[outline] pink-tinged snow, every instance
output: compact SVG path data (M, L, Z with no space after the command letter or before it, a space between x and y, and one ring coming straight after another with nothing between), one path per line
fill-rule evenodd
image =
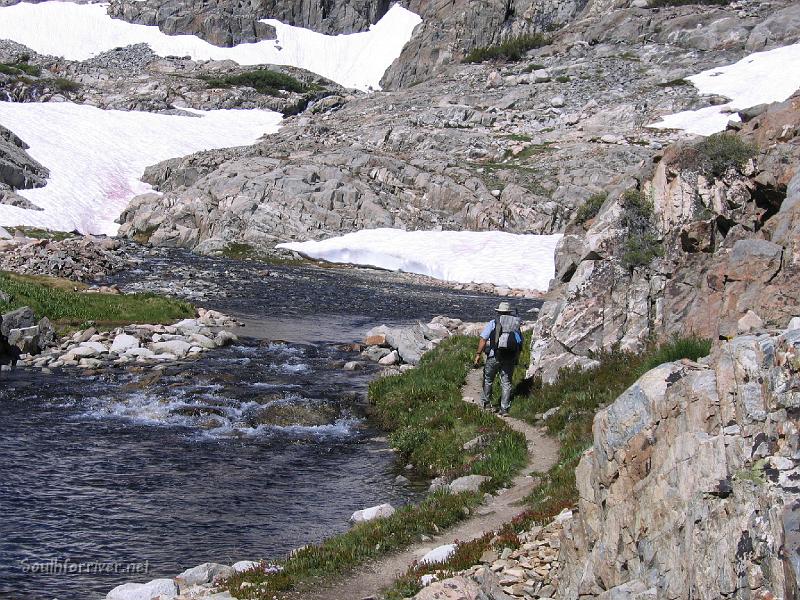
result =
M787 99L800 88L800 43L771 50L752 54L731 65L710 69L688 78L696 87L701 94L718 94L730 99L729 103L665 116L662 120L648 127L682 129L698 135L709 135L724 130L729 120L740 121L736 111L765 103L779 102Z
M526 235L497 232L412 231L383 228L360 231L321 241L311 241L279 244L278 248L288 249L307 257L331 262L363 265L430 276L442 280L464 283L489 283L512 288L546 290L554 273L554 252L561 235Z
M271 111L249 110L194 111L198 117L153 114L144 112L108 111L89 106L69 103L16 103L0 102L0 123L14 132L30 146L28 153L51 171L46 187L17 192L44 210L34 211L0 204L0 226L25 225L65 231L77 230L86 233L114 235L119 227L114 222L134 196L152 190L140 179L146 167L167 159L209 149L253 144L264 134L277 131L282 115Z
M166 35L154 26L132 24L107 16L107 4L78 4L57 1L34 4L22 3L0 9L0 39L10 39L25 45L38 52L74 60L84 60L110 49L145 42L159 55L189 56L199 60L232 60L242 65L270 64L300 67L328 78L344 86L366 90L370 88L379 89L379 82L385 71L398 56L421 20L419 16L395 4L380 21L365 32L333 36L324 35L303 28L290 26L273 19L262 20L276 28L277 39L243 44L230 48L217 47L193 35Z

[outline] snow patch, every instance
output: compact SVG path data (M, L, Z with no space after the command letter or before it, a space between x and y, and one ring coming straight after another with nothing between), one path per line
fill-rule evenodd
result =
M800 88L800 43L752 54L731 65L710 69L688 78L695 86L700 94L717 94L730 99L730 103L689 111L685 111L665 116L661 121L647 126L657 128L682 129L690 133L701 135L710 135L725 129L728 121L740 121L736 111L761 104L784 101Z
M385 228L360 231L322 241L312 241L280 244L276 247L297 252L304 256L331 262L372 266L389 270L421 274L447 281L465 283L485 283L523 289L546 290L554 274L554 252L561 235L522 235L499 232L413 231Z
M106 12L108 4L75 4L71 2L50 1L36 4L22 3L0 9L0 37L21 43L38 52L80 61L112 49L145 42L160 56L188 56L196 60L232 60L242 65L274 64L299 67L326 77L346 87L362 89L380 89L379 82L385 71L400 54L415 28L422 21L419 16L398 5L393 5L380 21L365 32L333 36L317 33L307 29L286 25L274 19L262 20L276 29L276 39L238 45L231 48L217 47L193 35L166 35L155 26L138 25L111 18Z
M119 226L114 222L134 196L152 190L151 186L139 180L146 167L167 159L216 148L253 144L264 134L277 131L282 116L278 113L262 110L239 110L193 111L197 116L163 115L143 112L103 110L91 106L68 103L0 103L0 122L30 145L29 154L51 171L46 187L17 192L44 210L34 211L0 204L0 226L26 225L64 231L78 230L83 233L115 235Z

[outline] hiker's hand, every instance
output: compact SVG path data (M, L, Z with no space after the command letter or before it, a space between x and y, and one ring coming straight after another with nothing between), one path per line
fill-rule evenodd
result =
M477 355L476 353L474 360L474 364L473 362L474 367L479 367L481 362L481 356L479 352Z

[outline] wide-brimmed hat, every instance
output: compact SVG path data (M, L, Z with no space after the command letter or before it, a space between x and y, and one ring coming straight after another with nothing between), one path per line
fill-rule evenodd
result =
M513 308L509 302L503 301L498 306L495 310L496 312L501 313L509 313L513 312Z

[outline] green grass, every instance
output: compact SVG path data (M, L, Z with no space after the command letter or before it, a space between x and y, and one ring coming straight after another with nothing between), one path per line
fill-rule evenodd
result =
M19 227L8 228L12 233L18 230L22 232L27 237L37 239L45 239L57 241L77 237L77 234L70 232L55 231L46 229L26 226L17 226Z
M477 338L453 337L445 341L434 351L425 356L417 368L402 375L380 379L370 385L370 401L375 405L375 420L382 428L392 431L390 441L400 451L402 459L413 466L419 474L432 477L443 475L454 477L474 473L492 477L490 490L508 483L516 471L526 463L525 439L491 414L462 401L461 389L477 344ZM462 445L481 434L491 440L486 448L469 453L462 450Z
M41 276L31 276L0 272L0 289L10 295L10 302L0 302L0 313L24 306L30 306L38 317L46 316L56 324L64 326L76 326L90 321L100 325L114 325L138 323L169 323L179 319L194 316L194 307L189 303L152 294L113 295L80 293L86 286L68 280Z
M312 87L305 84L290 75L267 69L258 69L235 75L226 75L217 77L211 76L203 76L202 78L210 88L251 87L261 94L275 96L280 95L280 91L303 93L311 91Z
M410 462L418 473L430 476L445 474L455 476L471 473L491 476L494 480L485 488L490 490L507 483L526 462L527 452L523 436L513 431L501 420L461 399L461 389L477 344L477 338L455 337L444 341L434 350L425 355L417 368L402 374L377 380L370 385L369 395L375 423L392 432L390 440L399 450L403 461ZM284 597L282 593L317 586L357 565L418 542L422 535L432 535L466 518L482 499L481 494L455 494L433 493L419 504L402 507L391 517L361 524L344 533L307 547L278 562L283 569L276 573L265 573L259 568L233 577L226 582L233 596L243 599L268 599ZM463 444L479 435L484 435L488 445L470 452L463 451Z
M580 206L576 212L575 218L575 222L582 225L597 216L602 206L607 199L608 196L606 192L600 192L592 195Z
M536 424L540 423L536 417L552 408L559 408L545 423L548 432L559 440L560 445L557 463L546 473L542 474L540 484L526 500L527 510L513 521L475 541L459 545L454 555L446 562L433 565L416 564L394 582L387 594L388 600L397 600L414 595L420 588L419 579L423 574L439 572L445 577L476 564L484 551L488 549L517 548L519 544L517 534L529 529L535 524L546 524L563 509L573 507L578 499L575 481L575 470L582 455L592 444L592 422L598 410L610 404L645 372L661 364L685 358L695 360L710 353L711 341L698 338L677 338L638 354L613 351L596 356L600 366L587 371L576 368L562 370L556 383L544 384L539 380L520 382L511 410L512 416Z
M514 61L518 61L522 59L529 50L549 45L551 42L550 38L540 33L535 34L521 35L507 40L496 45L476 48L472 50L465 56L464 61L470 63L475 63L484 62L489 60Z

